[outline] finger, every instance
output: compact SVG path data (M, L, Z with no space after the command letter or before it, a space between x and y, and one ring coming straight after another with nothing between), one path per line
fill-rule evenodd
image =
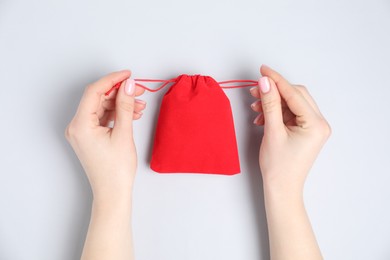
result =
M256 112L261 112L263 111L262 108L261 100L259 99L257 100L251 104L251 109Z
M118 84L116 84L107 92L105 92L105 97L107 97L107 99L115 99L117 91L120 86L115 86ZM136 84L135 96L139 96L143 94L145 91L146 90L142 87Z
M142 112L138 112L134 111L133 116L133 120L137 120L141 118L143 114Z
M278 89L275 84L273 80L272 80L267 77L261 77L259 81L259 85L260 91L263 114L265 124L265 130L264 128L265 133L276 133L284 129L283 119L282 115L281 98Z
M135 99L135 106L134 111L136 112L140 112L146 108L146 102L142 100L138 99Z
M258 87L252 87L250 90L250 94L254 97L258 99L260 99L260 92ZM285 100L282 99L281 101L282 103L282 108L285 108L287 106Z
M131 72L127 70L123 70L125 71L114 72L100 79L94 83L90 84L86 89L80 102L78 110L77 115L85 118L96 114L102 102L102 96L104 96L105 92L109 90L113 86L118 83L130 77Z
M261 126L259 125L264 125L264 117L262 113L261 113L254 119L253 123L256 125Z
M115 124L112 133L113 138L118 138L122 140L127 140L132 139L133 127L132 129L133 116L135 108L135 89L136 89L134 80L129 78L121 84L117 94L115 111L116 113Z
M118 89L114 88L112 88L112 89L108 95L104 95L105 99L104 103L110 105L106 107L111 107L109 108L110 110L113 105L115 108L115 102L116 96ZM145 91L145 89L141 87L137 86L135 92L135 96L141 96Z
M108 110L113 110L111 109L115 108L115 102L117 91L117 89L113 89L107 96L105 94L104 97L105 99L103 103L104 108ZM145 91L146 90L140 87L136 87L135 96L139 96L143 94ZM143 101L141 100L141 102L145 102ZM137 98L136 101L137 103Z
M285 79L278 73L272 69L267 66L262 65L260 70L262 75L270 78L274 81L281 96L285 101L290 110L297 116L303 118L308 119L312 118L316 116L316 114L314 110L311 106L305 99L301 93L296 89Z
M287 122L294 118L295 120L295 116L287 107L283 107L283 104L282 107L283 121L286 125L286 121ZM263 112L261 101L262 100L258 100L254 102L251 105L252 110L256 112L261 113Z
M114 120L115 110L115 100L105 100L103 104L103 109L100 109L97 113L99 119L101 123L101 125L105 125L105 122L109 120ZM136 99L135 102L134 112L140 112L146 108L146 102L142 100Z
M117 92L117 89L115 88L111 88L108 95L105 95L108 93L106 92L104 96L105 98L105 100L115 100Z
M252 87L250 90L251 95L256 98L259 99L260 99L260 95L259 88L257 87Z
M106 96L102 96L101 98L101 102L99 106L98 107L96 114L99 119L100 119L109 111L115 110L115 100L111 99L107 99Z
M292 110L286 109L287 110L283 111L283 121L286 126L295 126L297 125L296 120L296 116L290 111Z
M115 110L115 99L107 99L103 101L102 106L104 110Z
M301 85L293 85L295 88L299 90L302 95L303 95L306 100L311 106L319 116L323 117L321 112L320 111L318 106L314 100L311 95L308 91L307 88Z
M113 127L115 123L115 110L111 110L113 111L107 111L102 118L99 119L101 127L102 126L104 126L113 128ZM133 120L137 120L141 118L143 114L142 111L134 111L133 115Z
M135 95L136 96L141 96L145 91L145 89L139 86L136 86Z
M101 127L102 126L108 126L110 121L114 122L115 116L115 112L113 109L112 111L108 111L99 119Z

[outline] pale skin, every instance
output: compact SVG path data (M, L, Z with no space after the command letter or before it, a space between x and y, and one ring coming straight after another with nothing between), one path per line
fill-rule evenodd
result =
M86 260L110 259L115 260L134 259L131 223L132 191L137 165L137 157L133 137L133 121L142 118L142 111L147 104L135 97L143 94L144 90L135 86L130 71L125 70L109 74L86 88L75 116L67 127L65 135L75 151L86 173L91 185L93 196L91 219L81 259ZM303 203L303 190L306 177L319 152L329 136L331 131L329 125L322 115L313 99L304 87L291 84L278 73L265 65L260 68L262 76L259 81L259 87L255 87L250 90L251 95L257 99L250 107L259 114L254 121L255 125L264 125L264 134L259 153L259 164L263 179L264 195L269 235L271 259L276 260L294 259L309 260L323 259ZM103 95L118 82L122 82L121 87L108 96ZM113 128L107 127L108 122L115 119Z

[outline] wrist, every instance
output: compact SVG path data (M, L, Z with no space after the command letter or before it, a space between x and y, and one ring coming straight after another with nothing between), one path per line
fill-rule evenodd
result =
M107 187L104 189L93 190L93 207L105 210L110 210L113 208L125 208L131 206L132 200L132 184L128 187L117 187L114 189L108 189Z
M298 187L293 186L289 187L271 185L263 184L264 197L266 200L279 201L285 201L283 202L292 201L298 201L303 200L303 189Z
M294 177L297 175L288 173L286 174L263 174L263 188L265 195L271 196L277 198L279 197L283 199L295 198L299 198L303 197L304 179Z
M122 170L104 168L99 170L91 171L86 171L89 180L93 195L94 202L101 204L115 203L127 200L132 196L133 185L134 183L135 172Z
M285 212L282 214L285 214L293 216L296 212L304 209L303 189L295 186L287 187L271 185L265 184L263 190L264 188L264 199L267 215L276 213Z
M99 215L103 216L103 215L107 216L112 215L126 215L130 214L132 206L132 197L131 195L127 196L107 197L94 196L92 204L92 210ZM123 214L127 212L129 214Z

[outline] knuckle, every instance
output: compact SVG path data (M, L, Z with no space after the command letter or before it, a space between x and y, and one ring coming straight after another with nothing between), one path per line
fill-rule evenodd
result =
M96 85L93 83L92 83L88 85L87 86L85 89L85 95L90 96L98 95L98 93L96 89Z
M295 85L298 90L299 88L299 90L304 92L308 92L307 87L303 85Z
M318 120L317 126L317 130L316 132L320 134L321 137L325 139L329 138L332 133L332 130L330 124L323 118L322 118Z
M76 134L76 132L75 127L73 123L71 123L66 127L65 132L65 136L68 141L70 141Z
M328 138L330 137L332 133L332 129L329 123L325 120L323 120L324 124L323 122L324 125L323 126L325 137Z
M87 93L91 93L92 92L94 87L92 83L87 85L85 90Z
M298 94L306 98L306 97L310 96L309 92L306 86L302 85L295 85L296 91L297 89Z
M303 96L302 95L302 94L298 89L294 89L294 87L291 92L292 93L290 93L286 95L285 95L284 99L286 102L288 104L293 101L298 99Z
M80 135L82 135L83 131L79 131L81 130L79 126L73 121L66 127L65 131L65 135L66 139L70 142L73 141L77 141L79 138L80 140Z

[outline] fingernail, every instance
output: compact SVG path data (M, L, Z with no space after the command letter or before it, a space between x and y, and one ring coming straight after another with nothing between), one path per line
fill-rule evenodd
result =
M260 117L260 113L258 116L257 115L253 122L253 124L257 124L258 121Z
M125 86L124 90L125 88L125 93L128 95L133 95L135 91L135 83L134 79L129 78L129 79L126 80Z
M250 92L252 92L252 93L258 89L257 87L252 87L251 89L250 87Z
M135 99L136 104L137 103L144 104L145 106L146 102L144 101L139 99Z
M270 85L269 81L267 77L261 77L259 81L259 85L261 92L265 94L266 93L268 93L270 89Z
M255 108L259 105L257 104L260 104L260 100L258 100L254 102L250 105L252 107L250 108Z

